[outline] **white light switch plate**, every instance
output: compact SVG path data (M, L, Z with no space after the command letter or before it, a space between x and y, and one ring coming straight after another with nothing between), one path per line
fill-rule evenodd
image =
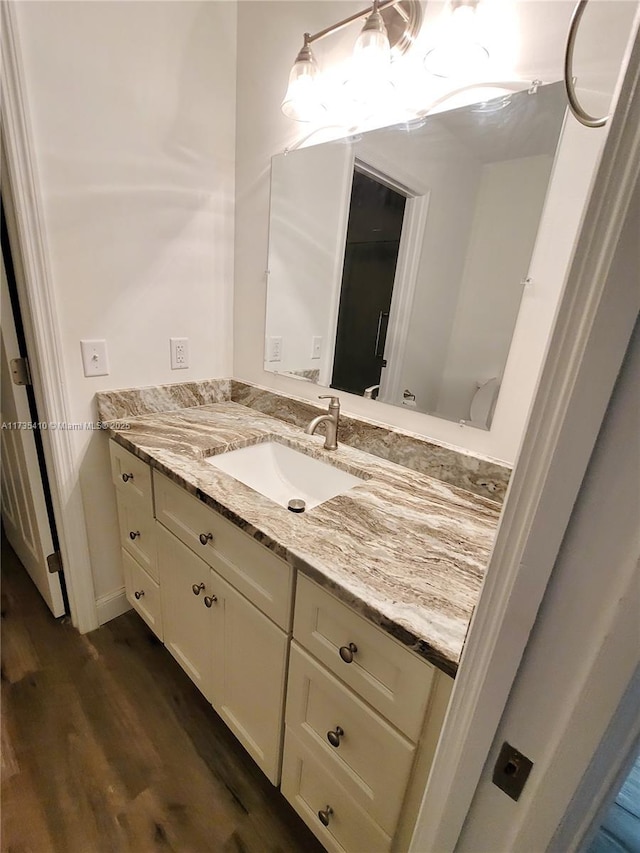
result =
M80 340L84 374L87 377L109 375L109 367L106 344L106 340Z
M311 359L318 359L321 357L322 343L322 336L313 336L312 339L311 355Z

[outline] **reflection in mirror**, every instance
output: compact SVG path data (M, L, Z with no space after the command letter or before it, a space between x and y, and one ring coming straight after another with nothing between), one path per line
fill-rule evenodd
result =
M349 139L320 144L273 157L272 170L265 355L265 369L485 429L489 429L512 339L565 112L563 84L557 83L426 117L419 122L371 131Z

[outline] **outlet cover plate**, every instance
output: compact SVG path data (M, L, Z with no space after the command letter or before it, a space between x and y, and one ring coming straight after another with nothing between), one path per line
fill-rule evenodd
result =
M188 338L175 338L170 338L171 369L187 369L189 366L189 353Z

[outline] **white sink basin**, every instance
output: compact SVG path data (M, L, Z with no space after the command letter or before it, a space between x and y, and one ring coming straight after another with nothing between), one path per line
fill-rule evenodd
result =
M303 500L308 510L362 483L365 477L358 477L292 448L273 441L268 441L208 458L208 463L221 470L283 507L288 507L291 500Z

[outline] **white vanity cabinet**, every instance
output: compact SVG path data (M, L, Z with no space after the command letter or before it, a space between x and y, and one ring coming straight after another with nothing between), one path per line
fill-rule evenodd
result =
M284 701L292 616L293 571L287 563L170 480L112 441L110 447L113 480L116 490L126 592L128 600L156 634L217 711L273 784L279 784L282 753Z
M126 590L129 601L166 646L275 786L280 784L281 791L330 853L387 853L407 848L449 697L452 680L325 589L293 569L278 556L180 486L111 441L112 471L117 497Z
M423 775L429 762L430 729L439 731L442 719L432 702L434 682L440 678L434 667L310 580L299 575L294 614L294 628L288 684L282 792L329 851L345 853L367 849L368 853L385 853L393 848L407 799L412 771L417 765Z

